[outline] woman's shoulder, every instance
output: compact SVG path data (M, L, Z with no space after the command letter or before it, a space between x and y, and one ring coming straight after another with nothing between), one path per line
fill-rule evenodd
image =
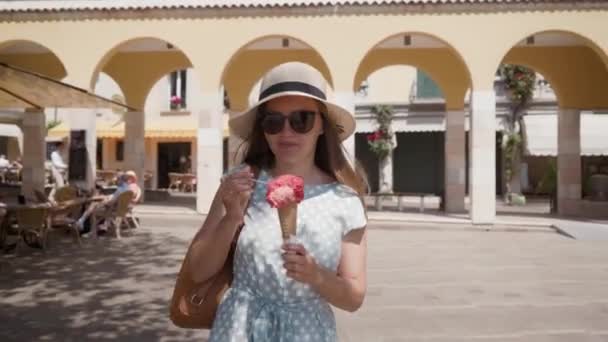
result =
M347 198L351 198L355 197L356 198L360 198L360 195L350 186L346 184L338 182L336 182L335 193L337 196Z

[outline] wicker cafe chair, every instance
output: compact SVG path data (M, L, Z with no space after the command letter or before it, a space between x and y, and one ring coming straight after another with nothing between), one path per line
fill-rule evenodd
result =
M39 244L42 249L45 250L47 245L48 225L48 208L40 206L41 207L23 207L16 210L18 236L23 238L24 242L29 245L32 246ZM21 239L17 239L16 254L18 251Z
M179 191L181 187L181 180L182 174L178 173L170 172L169 174L168 172L169 181L169 185L168 190L177 190Z
M77 198L77 189L74 187L69 186L65 186L57 189L54 195L54 198L57 203L68 201Z
M105 215L100 215L99 218L105 219L113 228L115 232L116 238L121 239L121 233L120 231L124 225L128 226L127 221L128 216L130 211L130 207L133 199L135 195L132 191L126 191L118 195L117 199L113 209L107 211ZM97 217L95 221L95 225L97 221ZM97 230L97 227L92 228Z
M50 211L51 221L51 225L54 227L64 227L74 235L74 240L79 244L81 243L79 231L75 224L82 211L82 205L76 205L70 204L70 201L76 200L78 196L76 187L66 186L56 190L54 197L55 198L54 209Z
M196 176L192 174L183 174L181 177L181 188L183 192L194 192L196 189Z
M37 203L42 204L48 204L52 203L45 193L43 191L39 190L35 189L37 190L34 190L34 196Z

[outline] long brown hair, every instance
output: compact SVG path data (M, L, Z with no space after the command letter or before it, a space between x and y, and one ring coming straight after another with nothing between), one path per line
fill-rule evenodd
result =
M323 122L323 134L318 138L316 146L314 161L316 166L324 172L331 176L340 183L348 186L357 192L359 196L365 195L368 191L368 184L363 170L360 166L358 162L354 161L354 168L349 162L346 156L347 153L341 143L335 123L331 122L328 115L326 106L322 103L317 101L319 109ZM264 135L261 125L262 114L264 111L264 103L258 109L254 125L248 138L239 146L238 150L244 148L242 161L247 164L254 166L260 169L270 169L274 167L275 161L275 157L270 148Z

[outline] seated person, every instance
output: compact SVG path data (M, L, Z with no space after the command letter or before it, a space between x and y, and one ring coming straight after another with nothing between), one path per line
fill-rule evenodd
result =
M120 194L124 192L129 190L125 175L118 175L117 187L112 195L105 196L101 201L97 202L92 202L87 208L79 219L75 223L77 228L82 232L84 231L84 227L85 221L89 219L92 214L100 215L106 213L113 208Z
M5 155L0 155L0 169L8 169L10 167L10 163L8 159L6 159Z
M135 195L132 200L132 204L136 204L141 198L142 193L141 189L137 183L137 176L135 172L131 170L130 170L126 172L125 172L124 176L127 184L128 190L132 191Z
M117 200L122 193L126 191L132 191L134 195L132 201L132 205L136 204L141 199L141 190L137 183L137 177L134 171L128 171L117 177L117 188L112 195L107 196L100 202L92 202L75 224L82 233L84 231L85 221L92 215L106 216L109 211L113 210ZM99 231L102 233L107 229L101 224Z

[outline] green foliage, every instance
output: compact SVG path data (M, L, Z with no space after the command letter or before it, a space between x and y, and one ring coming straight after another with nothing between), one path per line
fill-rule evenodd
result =
M531 69L522 66L509 64L505 64L500 67L499 72L500 76L504 83L507 91L508 91L511 102L518 105L525 104L532 99L536 81L536 73Z
M58 126L63 122L60 120L52 120L48 122L47 123L46 125L47 131L53 129L53 128Z
M393 116L393 110L391 106L380 105L373 108L371 112L375 114L378 126L377 130L367 136L368 145L370 146L370 150L381 160L387 157L393 148L393 134L391 127Z
M512 180L514 167L515 159L521 146L521 134L514 132L507 136L503 145L505 157L505 171L506 179L509 183Z

